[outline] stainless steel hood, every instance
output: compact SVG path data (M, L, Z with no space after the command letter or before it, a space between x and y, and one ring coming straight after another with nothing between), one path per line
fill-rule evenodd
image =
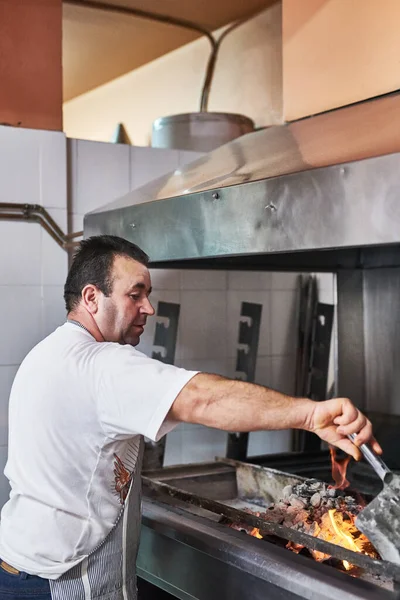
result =
M400 95L393 95L284 126L273 127L246 135L163 177L86 216L84 225L86 236L104 233L119 235L136 243L150 255L152 266L235 268L321 269L326 270L399 264L397 248L400 242Z

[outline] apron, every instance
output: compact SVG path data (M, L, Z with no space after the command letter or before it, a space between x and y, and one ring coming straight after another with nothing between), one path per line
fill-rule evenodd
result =
M52 600L137 600L136 573L136 561L139 543L141 519L141 469L143 457L144 443L142 438L140 443L135 470L125 502L116 524L102 543L80 563L65 573L58 580L49 580Z

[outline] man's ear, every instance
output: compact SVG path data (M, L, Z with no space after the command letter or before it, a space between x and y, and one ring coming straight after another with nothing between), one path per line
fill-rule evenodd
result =
M94 314L98 311L99 303L99 296L101 293L99 289L93 284L87 284L82 290L81 296L82 298L82 303L87 310L92 314Z

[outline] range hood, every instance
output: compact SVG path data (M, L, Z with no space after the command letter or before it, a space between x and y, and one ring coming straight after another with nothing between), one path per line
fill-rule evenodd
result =
M400 263L397 257L400 246L400 95L395 94L290 124L273 127L245 135L217 149L194 162L152 182L85 216L84 226L85 236L107 233L121 236L135 242L149 254L152 267L281 269L302 270L337 270L343 268L390 266Z

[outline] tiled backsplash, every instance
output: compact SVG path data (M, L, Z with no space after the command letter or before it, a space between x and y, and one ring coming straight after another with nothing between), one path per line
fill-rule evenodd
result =
M289 273L155 270L152 274L153 288L152 300L156 306L159 301L179 303L181 307L175 362L182 367L234 377L241 301L254 302L263 306L256 374L256 381L288 393L294 392L294 374L296 337L297 275ZM67 272L67 256L38 224L0 221L0 238L3 244L0 259L0 329L2 333L0 348L0 474L6 463L8 430L8 398L13 378L22 359L34 345L65 320L63 286ZM82 227L83 214L98 207L163 174L197 157L195 153L69 140L69 211L76 231ZM0 186L2 201L36 203L44 205L63 230L67 228L66 150L67 142L63 134L0 127ZM226 432L193 425L181 425L167 436L166 463L204 461L225 453ZM290 432L255 432L250 435L249 453L280 452L289 448ZM139 347L145 354L152 354L156 317L150 319ZM333 301L333 277L328 275L321 280L325 301ZM0 507L8 496L8 481L0 475Z
M30 349L65 319L65 315L62 288L67 272L67 255L38 224L32 223L0 221L1 252L0 257L0 329L1 333L0 356L0 508L6 500L9 492L8 482L2 473L7 459L8 425L8 400L12 382L21 361ZM0 126L0 179L1 201L8 202L36 204L44 206L62 229L66 232L67 222L66 155L66 138L62 133L37 131Z
M298 275L291 273L273 273L182 270L183 271L152 270L152 280L154 291L151 298L155 306L159 300L181 304L181 312L178 333L175 364L186 368L235 377L236 359L241 305L242 301L262 304L262 314L256 372L256 382L289 393L294 393L296 339L297 331ZM200 426L182 424L168 435L166 447L165 464L172 464L176 462L194 462L198 460L211 460L217 455L225 455L227 433ZM271 452L280 452L290 449L290 432L254 432L250 434L249 455ZM152 347L156 316L143 334L138 348L148 354Z

